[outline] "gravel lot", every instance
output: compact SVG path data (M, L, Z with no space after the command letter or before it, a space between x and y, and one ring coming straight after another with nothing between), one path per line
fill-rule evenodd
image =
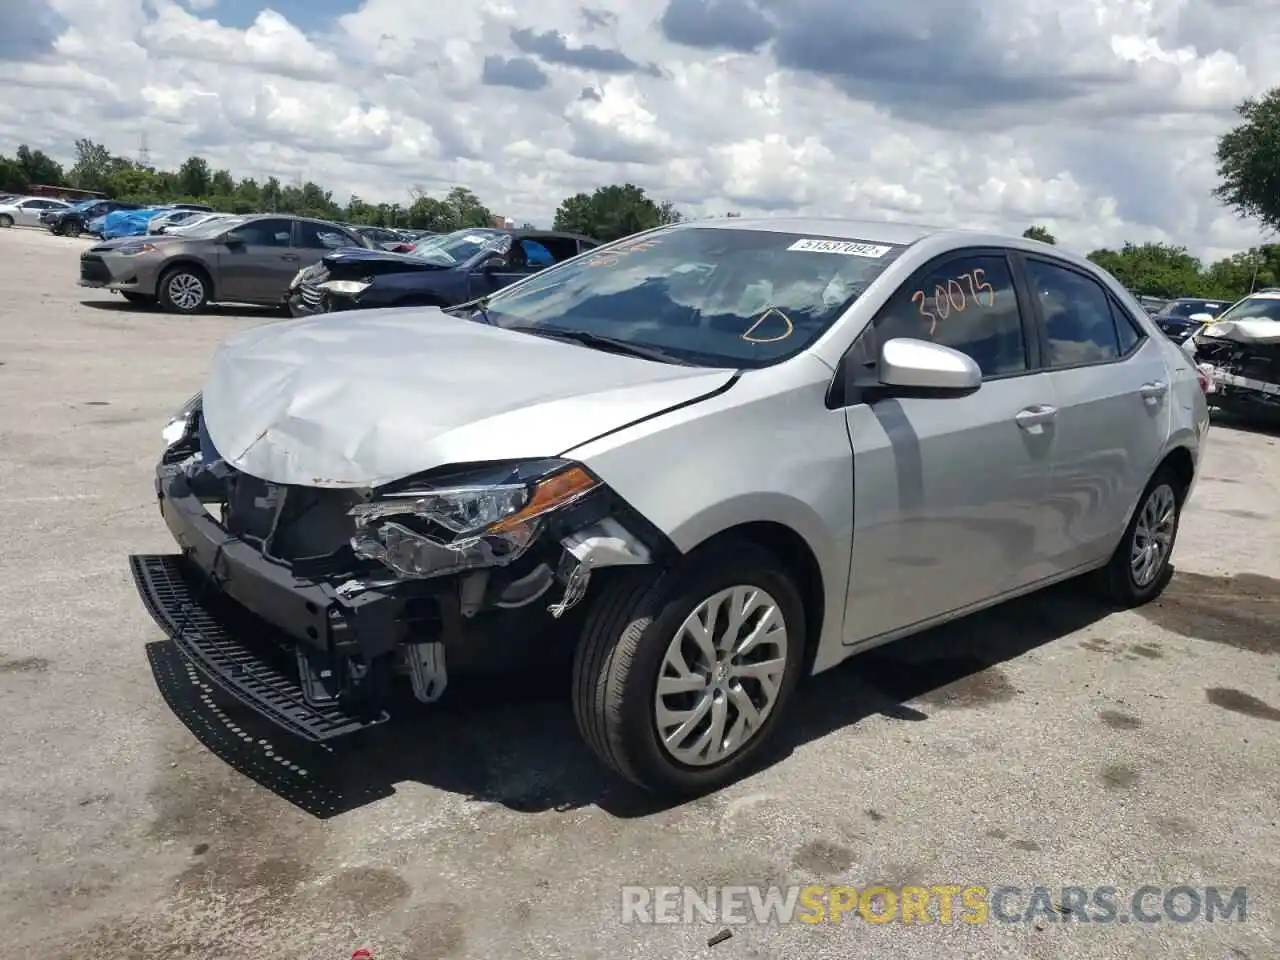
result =
M576 738L563 684L534 689L530 678L458 688L452 701L333 756L297 744L217 700L208 703L136 599L125 556L172 549L153 502L151 473L165 417L199 386L214 343L230 332L276 318L222 312L192 320L139 311L74 284L82 242L17 228L0 232L0 605L10 626L0 643L0 922L9 952L37 958L211 957L340 958L367 944L376 960L479 957L738 958L1008 957L1269 958L1280 956L1280 605L1280 446L1274 436L1217 423L1176 556L1179 571L1164 600L1139 612L1107 613L1070 585L858 659L815 681L794 708L776 764L717 796L666 809L603 777ZM721 924L623 926L620 886L648 885L875 883L1117 886L1124 896L1143 885L1248 886L1246 923L885 925L734 926L732 939L707 947Z

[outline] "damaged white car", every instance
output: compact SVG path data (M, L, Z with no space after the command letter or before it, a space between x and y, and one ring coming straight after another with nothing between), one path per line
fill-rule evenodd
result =
M327 740L386 720L397 685L435 702L452 674L566 656L578 724L587 743L616 772L650 789L689 794L714 788L740 775L774 734L797 682L866 649L1089 570L1117 603L1142 604L1164 589L1181 509L1193 486L1208 415L1192 364L1118 283L1084 259L1015 237L886 224L740 218L665 227L592 251L459 308L380 310L264 325L220 345L204 388L170 423L156 481L161 513L182 552L131 560L144 602L197 669L256 711L303 737Z
M1192 339L1192 352L1206 378L1209 405L1242 416L1280 422L1280 291L1260 291L1237 302L1216 321L1201 328Z

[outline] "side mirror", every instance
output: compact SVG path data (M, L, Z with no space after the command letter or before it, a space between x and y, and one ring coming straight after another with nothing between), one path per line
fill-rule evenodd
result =
M243 235L234 231L230 231L221 237L221 242L230 247L239 247L247 245L247 240Z
M1191 315L1188 319L1191 321L1199 323L1208 323L1212 322L1214 318L1213 315L1206 313L1198 313Z
M481 272L488 273L500 272L509 269L509 263L506 258L499 256L493 256L484 261L481 266Z
M895 394L930 396L964 396L977 391L982 383L982 373L976 362L969 356L949 347L921 340L908 338L895 338L883 343L878 364L879 383Z

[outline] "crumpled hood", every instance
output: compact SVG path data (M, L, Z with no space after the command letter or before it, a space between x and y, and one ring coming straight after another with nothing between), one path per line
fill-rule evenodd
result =
M731 382L736 371L679 366L620 356L450 316L435 308L345 312L262 326L231 337L218 347L203 394L203 422L219 454L237 469L273 483L325 487L375 487L446 464L556 456L612 430L713 393Z

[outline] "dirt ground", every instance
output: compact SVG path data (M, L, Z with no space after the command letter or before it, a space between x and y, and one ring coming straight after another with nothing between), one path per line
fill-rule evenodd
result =
M141 310L75 285L80 242L19 228L0 232L0 603L8 627L0 641L0 920L9 952L35 958L334 958L367 944L376 960L515 957L622 958L1197 958L1263 960L1280 956L1280 446L1275 436L1217 422L1179 540L1176 577L1163 600L1136 612L1108 613L1072 584L867 655L815 680L794 706L775 763L749 779L701 801L665 808L603 776L576 737L562 679L529 675L457 688L451 700L333 754L297 744L202 689L144 611L128 576L126 555L173 549L153 503L152 470L166 416L199 387L214 344L231 331L277 318L224 311L189 320ZM710 948L721 923L622 924L623 885L876 884L1117 887L1123 899L1143 885L1248 888L1245 921L1085 924L1065 910L1033 923L744 925Z

